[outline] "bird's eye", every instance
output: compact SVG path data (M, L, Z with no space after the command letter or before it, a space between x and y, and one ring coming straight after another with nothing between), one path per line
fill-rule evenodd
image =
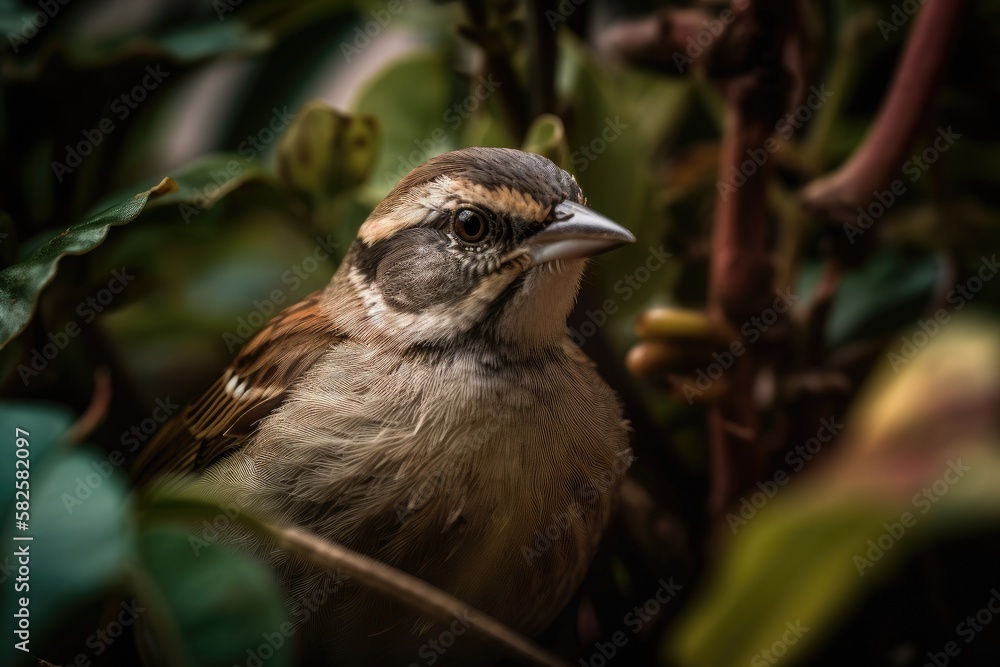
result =
M465 243L477 243L485 237L488 231L488 223L482 214L477 211L470 209L462 209L456 214L454 225L454 229L457 236Z

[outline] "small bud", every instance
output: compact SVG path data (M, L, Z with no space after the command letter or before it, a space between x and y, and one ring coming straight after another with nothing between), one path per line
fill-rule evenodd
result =
M535 119L527 131L523 145L523 150L541 155L548 158L561 167L565 169L570 166L569 152L564 125L560 117L550 114L543 114Z
M343 114L320 102L311 102L299 113L285 134L278 151L278 172L283 182L297 192L316 198L322 198L348 190L359 185L367 179L377 158L378 130L375 116L351 116Z
M725 339L723 333L717 325L711 321L705 312L696 310L689 310L674 308L653 308L641 314L637 319L635 328L636 334L639 338L679 339L715 341L721 341Z

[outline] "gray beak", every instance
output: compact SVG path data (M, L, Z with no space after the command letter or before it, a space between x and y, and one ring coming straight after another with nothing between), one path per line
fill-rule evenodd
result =
M572 201L565 201L555 207L555 221L536 234L527 241L526 246L532 258L532 266L560 259L576 259L593 256L626 244L634 243L636 239L632 233L620 225L584 206Z

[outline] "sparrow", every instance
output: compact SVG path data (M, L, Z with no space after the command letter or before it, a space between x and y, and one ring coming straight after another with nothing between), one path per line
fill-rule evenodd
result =
M161 429L136 460L136 483L142 487L162 473L192 473L220 499L341 544L421 578L529 636L539 634L565 606L586 573L613 508L617 489L631 459L627 423L616 395L568 335L567 318L574 305L588 257L636 241L630 231L589 209L576 179L543 156L505 148L468 148L436 156L411 171L369 215L328 286L276 315L244 347L207 392ZM349 580L298 630L296 638L305 661L320 664L482 664L496 660L495 649L459 637L463 620L441 627ZM284 592L292 619L302 616L308 595L329 580L329 573L246 533L229 537L270 566ZM453 642L445 652L442 634L451 631Z

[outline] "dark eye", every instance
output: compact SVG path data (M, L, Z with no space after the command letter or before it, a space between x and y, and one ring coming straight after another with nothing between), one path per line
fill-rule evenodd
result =
M488 231L488 224L484 216L477 211L470 209L463 209L457 212L454 224L454 230L458 237L465 243L477 243L485 237Z

